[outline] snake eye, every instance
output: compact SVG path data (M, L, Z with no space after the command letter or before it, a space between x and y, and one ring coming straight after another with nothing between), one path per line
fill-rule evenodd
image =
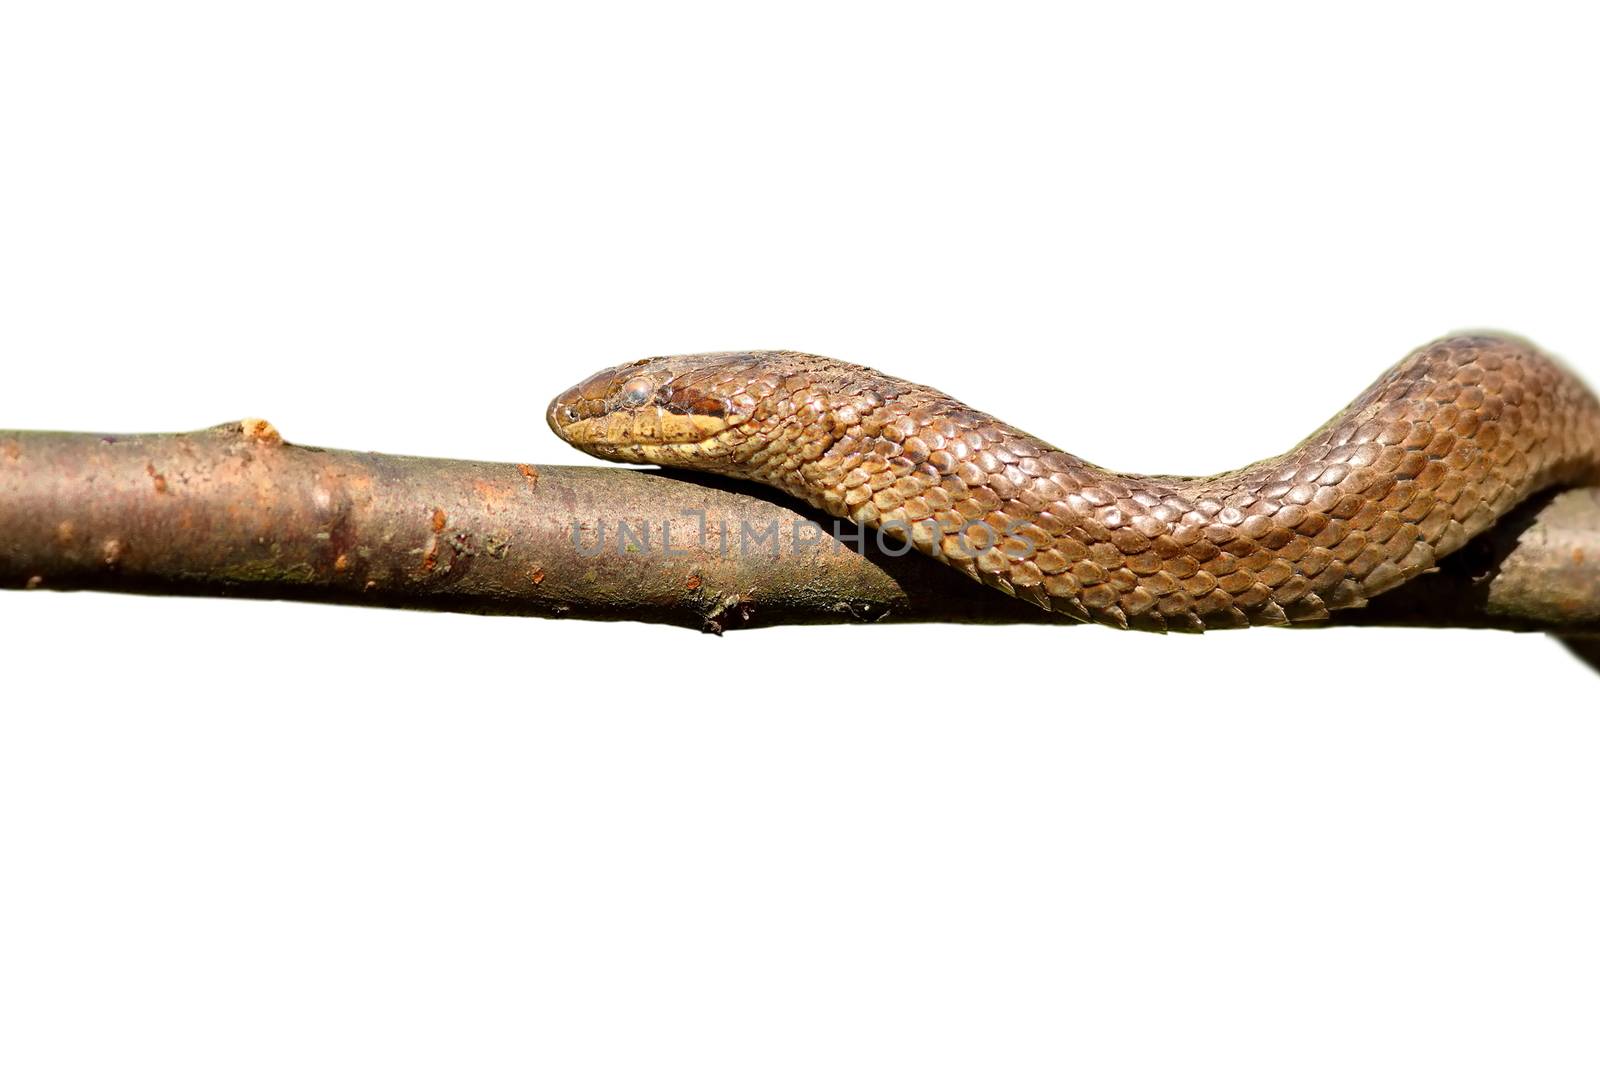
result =
M637 406L643 403L655 393L655 384L648 379L637 378L626 382L619 396L620 403L630 407Z

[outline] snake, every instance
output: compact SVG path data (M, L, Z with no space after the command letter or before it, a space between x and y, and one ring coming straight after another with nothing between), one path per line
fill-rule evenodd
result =
M765 484L834 516L885 532L990 587L1078 620L1129 629L1184 632L1320 621L1420 576L1534 494L1557 487L1600 484L1600 399L1558 360L1515 336L1479 333L1448 335L1414 350L1302 443L1278 456L1212 476L1145 476L1099 467L932 388L839 360L792 351L741 351L646 358L601 371L554 398L546 421L567 443L601 459L693 470ZM1204 410L1194 429L1204 433L1234 416ZM1136 392L1127 418L1141 418Z

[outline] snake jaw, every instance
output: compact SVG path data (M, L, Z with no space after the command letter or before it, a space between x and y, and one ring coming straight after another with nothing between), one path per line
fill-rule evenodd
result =
M631 411L616 411L604 415L561 422L558 414L553 413L550 420L558 435L579 449L604 459L642 464L681 465L675 462L691 448L704 450L711 441L730 427L730 420L708 416L679 413L657 407Z
M632 463L673 465L690 448L714 452L713 440L743 420L738 414L718 415L681 408L654 400L633 405L610 398L599 402L570 390L552 401L546 419L557 435L579 449L605 459Z
M681 467L701 466L725 453L744 435L731 432L744 425L746 433L767 393L749 383L762 380L759 371L771 353L745 352L643 359L601 371L557 396L548 407L547 422L557 435L580 450L607 460Z

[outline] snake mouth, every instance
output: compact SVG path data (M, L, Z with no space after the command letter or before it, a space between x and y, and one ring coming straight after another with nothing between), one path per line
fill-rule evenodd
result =
M556 433L571 444L583 448L606 446L647 446L699 444L721 433L732 424L727 418L705 415L680 413L657 407L634 410L622 410L586 417L561 411L559 401L551 407L550 424Z

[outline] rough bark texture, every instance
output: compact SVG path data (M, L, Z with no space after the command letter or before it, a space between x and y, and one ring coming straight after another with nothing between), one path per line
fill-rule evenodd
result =
M251 420L186 434L116 435L0 431L0 587L259 597L524 615L666 622L717 631L738 626L860 621L1067 622L986 588L877 534L821 517L759 488L628 469L489 463L326 450L287 444L268 423ZM1600 634L1600 490L1573 490L1532 502L1427 575L1357 610L1335 613L1331 624L1463 626Z

